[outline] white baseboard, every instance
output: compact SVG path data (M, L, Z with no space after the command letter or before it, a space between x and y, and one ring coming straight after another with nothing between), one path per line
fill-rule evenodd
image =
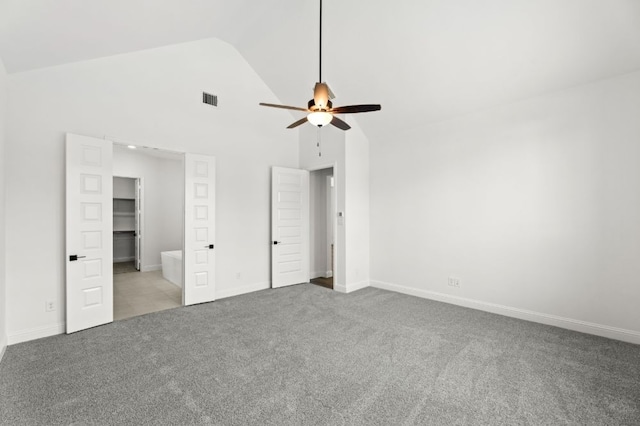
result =
M66 329L65 323L58 323L58 324L19 331L8 336L8 340L7 344L11 345L41 338L65 333ZM265 282L261 283L256 283L219 291L216 292L216 299L221 299L262 290L268 289L271 287L270 282ZM0 354L4 353L4 349L0 349Z
M162 265L160 264L156 265L150 265L142 266L141 268L141 272L147 272L158 271L162 269Z
M327 272L326 270L324 277L329 278L333 277L333 271L329 270Z
M271 288L270 282L262 282L256 283L235 287L228 289L216 291L216 300L240 295Z
M343 284L334 284L334 290L343 293L350 293L370 286L370 282L368 281L360 281L362 282Z
M9 335L7 344L11 345L37 339L65 333L66 329L65 323L60 323L26 330L22 330ZM270 282L264 282L260 283L256 283L219 291L216 292L216 299L221 299L225 298L267 289L271 287ZM3 348L0 352L3 353L4 349Z
M65 323L57 323L57 324L40 327L24 330L19 331L15 333L8 335L8 344L11 345L50 336L61 334L65 332L66 328Z
M521 309L447 294L424 290L378 281L373 281L369 284L373 287L442 302L484 311L520 319L549 325L580 332L636 344L640 344L640 332L631 330L618 328L589 322Z
M7 339L7 337L3 335L3 336L0 337L0 363L6 351L6 348L8 344Z

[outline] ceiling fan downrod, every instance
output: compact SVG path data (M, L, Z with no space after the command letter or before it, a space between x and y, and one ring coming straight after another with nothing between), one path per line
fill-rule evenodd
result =
M320 4L319 23L319 78L318 82L322 83L322 4L323 0L320 0Z

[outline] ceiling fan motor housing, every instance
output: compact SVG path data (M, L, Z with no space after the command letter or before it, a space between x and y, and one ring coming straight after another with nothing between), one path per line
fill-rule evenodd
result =
M328 100L325 108L317 106L315 99L311 99L308 103L308 109L312 111L323 111L330 110L332 107L332 101Z
M314 104L318 109L325 110L331 107L330 102L329 89L326 83L317 82L314 88Z

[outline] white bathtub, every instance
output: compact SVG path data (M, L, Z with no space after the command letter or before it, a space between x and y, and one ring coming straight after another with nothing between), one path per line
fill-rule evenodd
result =
M163 277L179 287L182 287L183 278L182 267L182 251L180 250L161 252L161 260Z

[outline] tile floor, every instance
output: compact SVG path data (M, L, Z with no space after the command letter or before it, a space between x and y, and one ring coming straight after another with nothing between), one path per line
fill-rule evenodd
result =
M113 274L125 273L130 272L136 272L137 270L135 266L135 262L134 261L130 261L128 262L121 262L113 263Z
M113 276L114 282L114 320L119 320L150 313L182 306L182 289L163 278L161 271L154 271L150 272L133 272L116 274Z

